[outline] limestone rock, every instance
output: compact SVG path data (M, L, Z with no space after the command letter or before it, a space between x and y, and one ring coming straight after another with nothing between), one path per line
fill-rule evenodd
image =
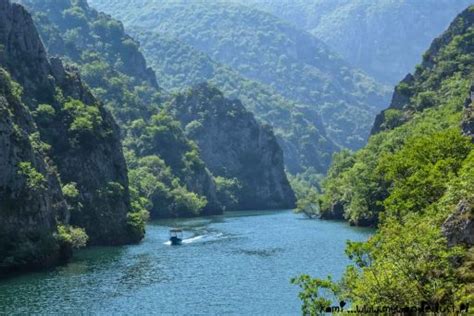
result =
M270 127L266 126L260 126L251 113L246 110L239 100L226 99L219 90L206 84L202 84L193 88L189 93L176 97L169 108L182 124L183 128L187 131L187 135L197 143L201 153L202 158L213 175L228 178L236 178L242 187L238 195L239 202L236 209L282 209L295 207L295 196L289 184L284 170L283 153Z

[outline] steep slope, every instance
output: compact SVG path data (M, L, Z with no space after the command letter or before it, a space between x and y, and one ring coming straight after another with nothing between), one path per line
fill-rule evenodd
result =
M2 50L0 63L11 75L13 80L19 83L22 89L22 99L33 113L40 134L39 136L59 173L61 184L72 186L77 194L69 222L85 229L93 244L120 244L140 240L143 236L143 231L134 231L130 225L128 213L131 209L126 168L116 124L108 112L97 102L76 73L66 70L58 59L49 60L29 13L22 6L1 0L0 43Z
M46 162L47 158L41 150L38 141L33 138L37 132L29 112L15 94L15 85L5 70L0 69L0 196L0 225L2 229L0 233L0 276L9 269L18 268L37 267L51 264L59 260L60 250L59 241L53 236L57 231L57 218L65 219L67 208L57 176ZM1 7L0 12L4 12L5 8Z
M161 114L161 104L165 97L157 84L155 75L147 65L136 41L125 33L121 23L89 7L86 1L21 0L34 14L34 18L48 49L49 53L60 56L77 67L85 81L100 100L104 100L107 107L120 124L130 169L134 169L132 176L138 173L166 187L166 198L161 194L162 200L156 199L156 194L144 194L149 198L155 200L155 203L141 202L139 197L134 194L134 204L151 210L153 216L176 216L220 213L221 207L216 198L215 185L212 176L202 162L194 165L191 153L196 151L179 129L174 129L171 137L176 142L165 149L159 146L168 141L157 134L145 150L139 140L141 135L136 135L137 126L142 126L149 131L159 128L168 128L167 124L174 124L166 120L153 120L153 116ZM169 179L159 178L151 169L141 165L137 160L145 156L166 162L161 168L171 168ZM183 207L178 211L173 207L183 195L187 197L201 197L206 201L198 207ZM134 191L141 192L136 181L132 181ZM165 159L167 155L173 155L174 160Z
M113 114L121 126L137 118L150 115L156 107L156 103L160 102L158 86L154 72L148 67L136 41L125 33L121 23L90 8L86 1L58 0L60 1L42 0L37 1L29 0L17 0L31 11L40 34L49 54L62 57L69 63L75 64L84 80L91 88L93 92Z
M454 1L448 0L402 1L384 0L373 1L359 0L260 0L242 1L236 1L267 11L289 22L321 39L353 65L357 66L380 81L395 84L420 61L420 57L433 38L443 31L455 16L468 5L472 4L472 0L464 0Z
M473 78L472 25L472 9L468 9L458 16L445 33L434 41L429 49L424 55L422 64L418 67L413 75L409 74L395 89L390 107L377 117L369 144L352 158L352 162L341 169L336 166L332 166L338 171L331 175L329 183L334 182L334 187L328 183L329 197L346 205L346 216L356 221L375 220L381 208L380 202L384 200L390 195L392 181L387 181L386 168L391 167L388 158L403 150L406 142L435 133L455 129L460 133L461 124L468 130L465 124L469 124L470 101L464 101L470 97L471 82ZM344 187L339 181L350 182L353 177L359 177L355 184ZM363 178L369 183L360 191ZM461 122L464 111L464 119L463 125Z
M220 91L205 84L201 84L187 92L174 98L169 106L170 110L180 121L190 138L195 140L200 149L204 161L214 175L228 179L235 179L236 185L241 188L235 192L236 201L234 207L238 209L285 209L294 207L295 199L284 172L283 155L274 135L268 126L261 127L254 118L252 114L245 109L239 100L226 99Z
M321 202L323 215L334 213L336 208L341 209L344 217L355 224L378 224L378 232L366 243L350 243L347 251L354 264L348 268L342 282L345 290L344 294L358 306L428 306L432 311L436 308L472 303L474 299L471 275L473 242L470 236L472 231L474 196L474 141L471 137L472 87L474 76L474 5L459 14L443 34L435 40L424 56L422 65L396 87L391 107L379 117L375 129L377 133L371 137L367 146L353 155L339 155L335 160L324 186L325 192Z
M96 0L91 3L101 9L121 19L130 28L140 28L177 38L210 56L214 60L230 66L245 77L271 86L279 93L285 97L296 102L310 105L314 113L320 114L328 135L338 143L351 148L358 148L365 143L368 130L374 115L385 103L385 90L359 71L350 67L333 53L321 42L308 33L298 30L270 15L260 11L243 6L219 2L210 3L175 1L171 2L149 1L143 6L143 1L106 1Z
M328 168L332 154L338 147L328 137L322 123L320 116L312 111L310 106L299 104L285 98L272 88L259 82L244 78L236 71L229 67L214 61L210 57L177 39L163 36L155 32L142 31L133 33L142 44L144 53L157 75L161 80L162 87L171 90L178 90L207 81L220 88L228 98L240 99L247 108L256 115L257 119L272 126L284 151L285 164L287 169L290 173L298 173L310 168L319 173L324 173Z
M43 0L37 1L21 0L35 13L34 17L50 52L61 56L74 63L79 69L84 79L99 98L106 100L106 104L121 125L132 188L133 206L141 208L147 208L153 217L187 216L220 214L226 203L218 200L217 187L214 178L203 161L198 148L184 133L180 125L163 107L163 103L169 97L157 85L154 74L150 72L135 40L125 33L121 23L89 7L86 1L63 0L59 1ZM256 201L254 208L259 208Z

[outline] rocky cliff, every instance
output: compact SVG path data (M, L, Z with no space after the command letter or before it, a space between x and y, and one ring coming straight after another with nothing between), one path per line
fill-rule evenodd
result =
M97 101L83 84L79 75L71 69L63 66L62 62L58 59L49 60L30 15L21 5L11 4L9 0L0 0L0 63L11 75L13 80L19 83L18 94L22 91L22 99L32 113L42 141L51 159L51 164L57 169L62 184L74 186L78 191L76 206L70 216L70 223L84 228L89 235L91 244L118 244L138 240L142 237L131 232L128 221L128 213L131 208L128 189L127 171L123 155L117 126L111 116Z
M294 207L295 198L284 171L283 154L271 129L267 126L260 126L251 113L246 110L239 100L226 99L219 90L206 84L202 84L195 87L186 93L178 96L171 102L170 109L182 124L188 136L197 143L203 160L214 175L228 179L236 179L241 187L236 193L238 202L235 209L281 209Z
M0 228L0 274L13 268L41 267L55 262L59 259L60 249L58 241L54 238L57 223L56 218L66 218L67 207L61 191L58 178L41 149L39 141L36 137L37 131L28 110L20 101L15 92L16 87L7 72L0 68Z
M463 116L461 123L461 127L464 135L471 137L474 143L474 85L472 85L470 90L470 94L468 98L466 99Z

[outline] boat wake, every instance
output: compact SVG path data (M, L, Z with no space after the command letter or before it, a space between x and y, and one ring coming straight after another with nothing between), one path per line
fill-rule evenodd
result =
M182 240L182 244L190 244L200 242L206 242L213 241L225 238L223 233L215 233L213 234L201 235L195 236L188 238L186 238ZM171 245L171 241L168 241L163 244L167 245Z

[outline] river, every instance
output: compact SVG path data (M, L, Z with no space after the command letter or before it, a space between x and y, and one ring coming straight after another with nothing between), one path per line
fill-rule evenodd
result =
M79 251L70 264L45 272L33 273L0 281L0 313L15 314L87 313L98 314L151 314L155 313L178 314L265 314L278 315L299 313L298 287L290 284L290 278L305 273L320 277L331 275L336 279L340 277L348 260L344 254L346 240L366 240L372 230L351 227L342 222L310 220L289 211L268 211L264 212L237 212L215 217L156 221L148 225L146 238L139 245L119 247L100 247ZM182 227L185 231L184 245L171 247L167 242L169 227Z

